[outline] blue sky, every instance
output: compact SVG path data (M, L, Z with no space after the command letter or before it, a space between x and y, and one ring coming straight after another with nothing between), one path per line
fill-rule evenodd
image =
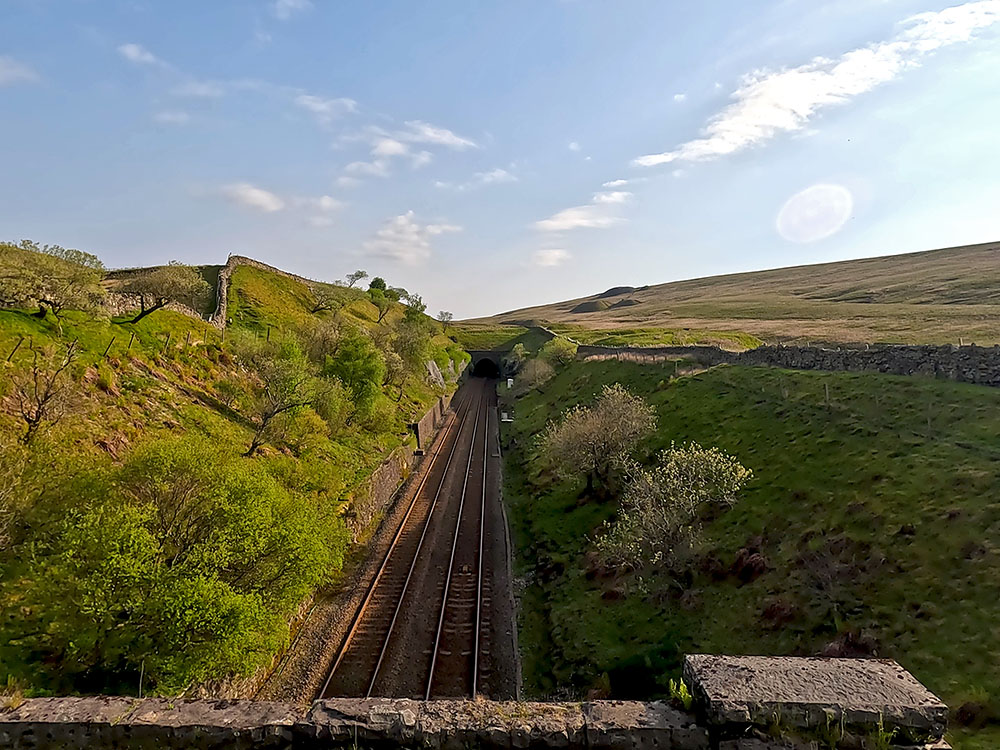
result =
M0 237L60 244L96 252L112 267L168 261L222 262L229 252L243 253L314 278L333 280L359 267L423 294L431 310L449 309L462 318L597 292L617 284L645 284L729 272L910 251L1000 239L1000 0L975 0L958 5L926 0L716 0L700 3L659 0L397 0L174 0L2 0L0 27Z

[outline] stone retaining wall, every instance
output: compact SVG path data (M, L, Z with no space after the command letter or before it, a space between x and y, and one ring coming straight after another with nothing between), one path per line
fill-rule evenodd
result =
M351 494L351 514L346 520L355 542L369 529L373 520L384 511L408 476L414 461L414 450L406 446L401 446L390 453L386 459L365 482ZM414 426L418 448L422 449L431 442L435 433L451 403L451 394L439 398L423 417Z
M417 447L422 450L429 446L438 427L447 411L450 407L452 397L450 394L441 397L435 404L413 427L416 435Z
M906 346L880 345L859 349L830 349L817 347L783 346L765 346L743 352L731 352L712 346L668 347L607 347L579 345L577 357L582 359L607 358L650 363L682 358L689 358L707 366L725 363L752 366L768 366L792 369L861 372L877 372L901 375L923 375L1000 388L1000 347L957 346Z

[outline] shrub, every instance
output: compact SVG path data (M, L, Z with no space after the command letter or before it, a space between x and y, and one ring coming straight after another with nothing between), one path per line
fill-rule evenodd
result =
M697 543L700 529L699 516L706 507L712 505L727 508L736 503L744 486L752 479L752 472L740 464L737 459L716 448L704 448L695 443L683 446L674 446L661 453L655 465L647 468L631 461L625 467L626 482L618 519L615 523L606 525L606 532L598 541L598 548L609 562L637 567L647 564L673 564Z
M538 353L538 357L552 365L555 369L566 365L575 360L577 352L577 345L562 337L557 337L552 339L542 346Z
M38 657L32 660L49 686L78 691L134 691L141 670L151 691L174 694L195 680L248 673L265 662L288 635L284 619L299 601L341 567L347 538L342 521L289 494L260 465L239 458L204 440L173 439L141 447L128 457L122 469L75 488L75 503L65 514L51 515L53 531L32 541L34 550L24 575L13 582L9 606L18 606L18 617L5 613L1 640Z
M605 387L591 407L578 406L566 412L558 422L549 422L541 438L543 454L558 474L566 478L586 477L586 492L592 491L596 482L607 488L614 468L623 462L642 440L653 432L656 422L653 407L618 383Z

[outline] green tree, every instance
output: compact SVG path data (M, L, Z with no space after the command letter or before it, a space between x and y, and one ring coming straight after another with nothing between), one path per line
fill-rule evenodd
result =
M394 302L399 302L408 298L409 294L405 288L399 287L388 287L385 291L387 298L391 299Z
M342 522L312 502L288 494L259 463L249 462L208 441L186 437L145 445L129 455L120 471L74 480L74 504L56 517L53 531L34 540L32 556L11 590L19 616L6 611L1 624L4 647L31 651L49 689L91 692L133 692L143 671L147 692L175 694L196 680L247 673L266 662L287 637L286 617L307 594L341 568L348 537Z
M381 323L391 309L392 305L391 301L387 297L384 291L377 288L373 288L369 290L369 297L372 303L378 309L378 314L377 323Z
M346 280L346 284L348 288L353 288L356 283L368 277L368 273L366 271L359 269L347 275Z
M388 288L385 280L381 277L374 277L371 281L369 285L370 290L374 289L379 290L385 292Z
M385 372L385 364L381 354L372 340L356 329L345 334L335 354L327 358L323 371L324 376L336 378L345 385L351 393L357 413L367 413L373 406L380 392Z
M290 340L277 340L273 342L263 342L247 338L237 344L237 356L240 362L254 376L254 382L248 395L246 410L255 426L255 431L245 456L254 456L265 442L278 442L284 432L280 429L289 425L288 419L276 420L281 414L293 417L322 398L324 389L312 373L307 359L297 344Z
M442 323L442 325L444 332L447 332L448 326L454 318L453 313L443 310L438 312L437 320Z
M135 323L172 302L178 302L197 308L212 289L194 267L172 261L168 265L140 271L125 281L121 288L122 292L138 297L140 304L140 311L130 322Z
M105 293L101 283L104 273L103 265L96 256L82 251L47 245L43 246L25 239L18 245L0 242L0 302L7 305L38 306L36 316L42 318L50 311L59 320L64 309L91 311L98 309Z
M421 295L411 294L406 297L406 308L404 318L408 323L425 323L426 319L426 305L423 301Z
M575 360L577 352L577 345L561 337L556 337L545 343L538 352L538 357L546 361L555 368L560 368L570 363Z
M311 312L316 313L327 311L337 311L345 307L351 296L343 288L327 285L313 287L314 302Z

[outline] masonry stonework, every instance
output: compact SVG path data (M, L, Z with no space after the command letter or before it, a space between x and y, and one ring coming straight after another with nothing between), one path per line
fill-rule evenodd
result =
M732 352L712 346L666 347L607 347L579 345L577 358L611 358L641 362L655 362L687 357L709 367L722 363L751 366L767 366L791 369L860 372L876 372L899 375L921 375L1000 388L1000 347L960 346L906 346L880 345L859 349L835 349L793 346L765 346L743 352Z

